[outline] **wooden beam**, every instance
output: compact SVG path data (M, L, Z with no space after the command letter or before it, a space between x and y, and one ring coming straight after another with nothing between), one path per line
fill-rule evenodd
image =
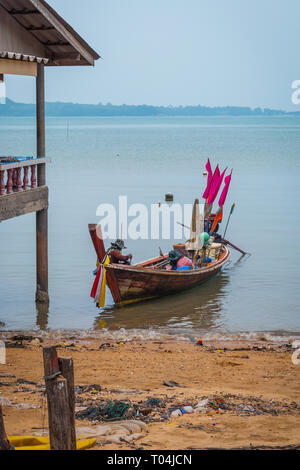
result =
M37 63L35 62L29 62L21 60L8 59L4 59L0 58L0 74L9 74L29 76L37 76Z
M89 65L94 65L94 58L78 40L74 36L55 16L47 7L38 0L31 0L32 5L36 7L36 9L40 11L50 24L54 26L57 31L78 51L84 59L91 64Z
M59 41L53 41L47 40L49 41L42 42L43 45L47 47L54 47L61 46L68 47L72 47L72 45L67 42Z
M38 188L12 194L8 195L0 196L0 222L20 216L28 214L34 212L41 211L48 208L48 186L44 186Z
M35 14L39 14L41 13L37 10L21 9L23 10L11 9L13 10L9 10L9 13L14 16L23 15L30 15Z
M31 26L24 29L28 30L26 31L33 32L41 32L45 31L54 30L55 28L51 26L50 27L44 26L39 27L33 26Z
M56 59L54 54L53 58L50 63L46 65L54 67L57 66L79 66L77 65L84 66L90 66L90 65L86 60L81 57L80 56L80 60L76 59Z
M79 61L81 58L80 54L77 52L64 52L62 53L54 53L52 60L53 60L56 62L62 60L72 60Z

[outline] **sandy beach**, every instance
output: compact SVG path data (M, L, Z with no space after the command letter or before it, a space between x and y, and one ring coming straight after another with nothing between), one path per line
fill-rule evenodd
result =
M120 402L128 406L126 419L144 421L149 430L135 440L128 442L122 440L118 443L110 442L105 437L97 438L96 449L188 450L193 449L267 447L277 448L300 445L300 366L292 363L291 357L293 351L290 344L269 343L262 341L205 343L201 346L185 341L148 341L132 340L128 342L105 341L101 338L87 337L78 339L74 336L46 337L33 336L25 338L20 335L4 333L1 339L5 340L7 349L6 365L0 365L0 395L6 399L3 409L7 435L47 435L47 405L44 388L42 348L47 345L56 345L60 357L73 357L75 372L77 427L94 429L105 422L99 416L93 421L85 410L98 409L111 402ZM191 405L194 413L173 417L171 412Z

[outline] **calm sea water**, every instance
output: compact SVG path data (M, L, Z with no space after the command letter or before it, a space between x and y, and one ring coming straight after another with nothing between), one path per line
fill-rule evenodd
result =
M47 120L47 151L53 162L48 167L47 181L50 188L49 243L50 309L37 309L34 302L35 286L35 215L30 215L2 223L0 229L0 322L4 323L3 329L81 329L104 328L115 331L120 329L188 335L267 331L280 334L300 331L300 305L299 272L300 246L298 238L300 223L298 212L300 196L299 176L300 162L300 119L291 117L155 118L54 118ZM171 192L175 197L175 202L190 203L203 192L204 184L202 173L208 156L222 167L234 167L234 175L226 207L225 221L232 203L236 201L236 210L232 218L227 235L230 240L253 255L240 260L239 253L232 252L231 262L218 277L204 285L182 294L121 309L114 309L112 298L108 290L106 308L102 311L97 310L89 296L93 280L92 271L95 267L95 254L89 238L88 223L97 222L96 209L101 202L117 203L119 195L127 195L129 204L139 202L149 205L164 200L164 193ZM35 121L30 118L0 118L1 155L30 155L35 153ZM127 245L136 262L158 255L159 245L165 252L170 249L171 241L128 241Z

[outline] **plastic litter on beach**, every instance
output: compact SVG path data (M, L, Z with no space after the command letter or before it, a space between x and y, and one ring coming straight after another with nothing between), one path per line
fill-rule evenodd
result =
M162 401L161 399L153 398L149 398L145 403L146 406L159 407L162 405Z
M242 412L245 413L250 413L263 414L262 412L260 413L253 407L254 406L241 404L237 406L237 410Z
M186 406L181 410L182 414L183 412L188 414L192 414L194 411L193 407L191 406Z
M198 402L195 408L199 411L204 409L208 407L209 401L210 400L206 399L204 400L200 400L202 401Z
M109 343L104 343L99 346L99 350L103 350L107 349L112 348L115 346Z
M34 382L23 379L19 378L21 379L17 379L17 383L20 384L29 385L33 385L37 386L39 384L36 382Z
M15 408L18 409L27 410L34 409L38 409L43 408L39 405L27 403L20 403L18 404L11 404L10 406Z
M178 417L182 416L182 414L181 410L177 409L178 410L174 410L171 414L170 416L173 417Z
M0 406L5 407L11 406L11 401L8 399L2 396L0 396Z
M164 381L163 384L168 387L182 387L181 385L176 382L172 381Z
M97 394L101 392L102 391L102 387L100 385L94 384L95 385L83 386L76 386L75 389L75 393L80 395L81 394L88 393Z
M22 410L29 409L38 409L42 407L39 405L28 403L14 403L10 400L2 396L0 396L0 406L4 407L10 407L18 409L24 409Z

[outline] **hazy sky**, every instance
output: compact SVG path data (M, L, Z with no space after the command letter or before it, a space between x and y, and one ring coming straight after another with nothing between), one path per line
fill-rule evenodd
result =
M95 67L47 68L47 101L68 101L84 103L110 102L114 104L193 105L221 106L226 105L255 106L296 110L300 110L300 105L296 106L291 103L291 82L300 78L299 35L300 1L296 0L84 0L47 0L50 4L78 31L103 58L97 62ZM8 97L18 101L34 102L34 79L28 78L8 77L7 82Z

